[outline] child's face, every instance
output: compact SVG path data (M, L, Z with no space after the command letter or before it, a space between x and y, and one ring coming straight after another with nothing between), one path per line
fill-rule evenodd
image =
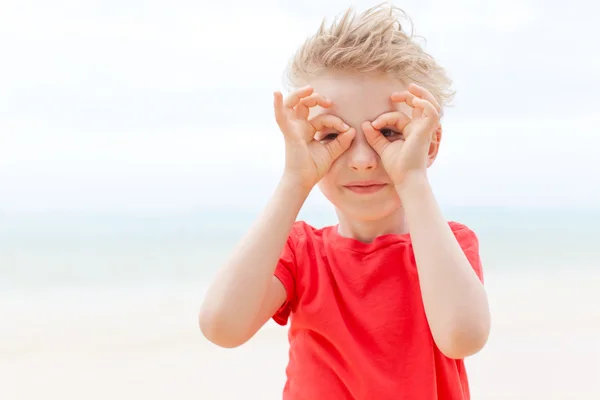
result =
M312 109L310 117L323 113L336 115L357 131L356 135L349 149L336 160L326 175L319 183L320 190L336 208L348 218L366 221L377 221L400 209L400 200L395 188L383 166L379 156L368 143L361 128L364 121L372 121L382 114L391 111L400 110L410 116L412 110L405 104L395 104L390 101L390 94L406 90L406 86L399 82L383 75L347 74L332 73L309 81L315 91L331 100L333 105L328 109L316 107ZM365 189L350 187L354 184L368 183L367 181L385 184L384 186Z

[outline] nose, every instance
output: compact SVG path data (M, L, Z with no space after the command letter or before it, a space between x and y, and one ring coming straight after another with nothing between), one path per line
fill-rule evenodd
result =
M363 134L357 132L357 133L349 149L347 150L348 154L348 158L349 168L356 171L373 170L377 165L379 156L370 145Z

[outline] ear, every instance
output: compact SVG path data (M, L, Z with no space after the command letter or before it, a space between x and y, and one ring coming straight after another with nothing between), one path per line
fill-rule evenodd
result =
M436 158L438 153L442 137L442 127L440 123L433 133L432 136L429 147L427 167L429 168L432 165Z

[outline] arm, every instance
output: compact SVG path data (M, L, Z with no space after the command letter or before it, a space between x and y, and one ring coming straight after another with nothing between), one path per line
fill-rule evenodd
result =
M199 315L199 322L202 333L208 340L222 347L236 347L249 340L286 300L286 293L282 283L273 275L281 252L285 244L292 226L309 192L291 178L283 177L263 213L240 242L230 258L218 273L208 290Z
M406 178L402 186L398 186L398 191L404 207L414 250L424 307L433 337L439 349L448 357L458 359L475 354L486 344L490 329L490 316L487 297L484 288L456 239L449 225L443 217L425 174L415 174Z
M282 283L274 276L280 256L299 212L314 185L321 179L335 161L351 144L356 131L334 115L320 114L308 121L309 109L318 105L322 108L330 108L331 102L317 93L309 86L294 91L284 100L281 92L274 93L274 104L275 118L284 136L286 153L284 174L262 215L241 241L208 290L199 315L200 329L207 339L222 347L236 347L249 340L284 303L287 298L287 293ZM339 133L335 139L325 142L315 140L315 133L331 129Z

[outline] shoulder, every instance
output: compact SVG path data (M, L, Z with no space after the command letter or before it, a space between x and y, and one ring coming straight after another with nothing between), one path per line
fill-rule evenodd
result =
M482 265L479 252L479 241L477 236L473 230L467 226L458 222L448 222L456 238L458 243L464 252L471 265L482 282L483 282L483 274Z
M290 238L297 242L304 241L311 241L323 237L326 233L332 227L328 226L323 228L317 228L304 221L300 220L294 223L290 232Z
M330 226L319 228L315 227L304 221L296 221L292 226L288 238L286 248L288 252L294 253L298 263L302 260L307 253L313 254L317 249L321 249L326 245L328 233L332 227Z
M465 253L470 253L479 254L479 240L477 235L472 229L465 225L459 222L451 221L449 225L457 241Z
M466 225L456 221L450 221L448 223L452 231L459 241L464 240L470 241L469 240L477 242L478 240L476 233L472 229Z
M467 231L471 231L472 233L472 229L466 225L457 221L449 221L448 223L451 228L453 232Z

